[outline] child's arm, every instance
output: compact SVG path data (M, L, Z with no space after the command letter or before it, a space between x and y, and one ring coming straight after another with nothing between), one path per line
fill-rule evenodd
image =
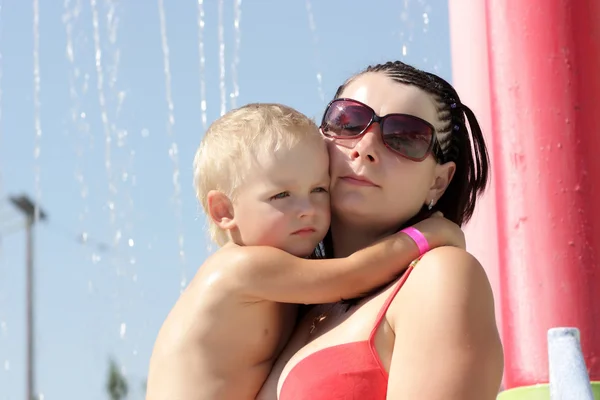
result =
M259 246L241 247L227 257L228 268L222 271L229 287L248 296L276 302L310 304L327 303L357 297L392 280L415 259L419 256L418 247L410 237L403 233L396 233L380 241L345 258L333 259L305 259L296 257L276 248ZM441 217L432 217L415 225L427 239L431 248L447 245L464 246L464 235L457 225Z

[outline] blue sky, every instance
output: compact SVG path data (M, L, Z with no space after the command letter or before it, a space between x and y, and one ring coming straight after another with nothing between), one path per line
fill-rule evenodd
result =
M183 276L189 280L210 251L204 228L204 219L192 190L192 157L203 133L197 1L164 1L166 39L169 50L170 81L168 98L158 1L95 0L98 28L95 42L93 0L39 1L39 93L34 86L34 1L0 0L0 236L0 399L23 399L25 386L25 246L19 216L6 201L7 196L24 193L39 199L50 220L36 230L36 309L37 387L45 399L103 399L108 357L114 356L131 382L131 399L141 399L143 382L154 339L161 324L179 294ZM447 80L451 78L447 4L446 0L380 0L348 6L347 0L311 1L312 25L305 1L244 1L240 5L239 50L236 54L235 0L223 2L222 28L224 68L220 69L218 1L206 1L204 34L206 118L209 124L220 115L223 71L226 109L232 108L231 93L239 86L237 105L259 101L286 103L318 120L327 101L346 78L370 64L399 59L438 73ZM169 153L176 145L179 174ZM111 138L109 159L106 155L106 134ZM68 57L67 42L71 38L73 61ZM169 123L169 101L173 106L173 124ZM42 130L36 141L36 120ZM36 115L35 98L41 104ZM86 235L87 245L77 239ZM176 194L174 174L180 189Z

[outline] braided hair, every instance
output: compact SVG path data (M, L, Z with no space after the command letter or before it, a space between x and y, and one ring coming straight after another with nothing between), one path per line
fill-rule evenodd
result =
M453 162L457 165L454 175L444 193L435 206L430 211L426 205L411 219L399 229L416 224L437 211L441 211L446 218L460 226L469 221L473 214L477 198L486 188L489 176L489 157L481 129L473 111L461 102L457 92L448 82L436 75L418 69L400 61L389 61L384 64L372 65L350 78L340 86L335 94L334 99L340 98L347 86L362 75L369 73L383 73L397 83L415 86L431 95L437 104L438 117L442 126L436 130L436 136L441 148L441 157L436 157L438 163ZM316 257L328 258L333 256L333 241L329 230L316 252Z
M489 158L481 129L474 114L466 105L462 104L456 91L448 82L436 75L418 69L399 61L394 61L368 67L363 71L352 77L339 87L334 98L339 98L347 86L357 78L367 73L383 73L397 83L415 86L433 96L437 104L438 116L443 126L435 132L443 154L443 158L437 161L441 163L452 161L456 164L455 174L444 194L437 203L432 211L441 211L446 218L460 225L468 222L474 211L476 199L485 189L488 182L489 172ZM411 225L425 218L431 213L424 207L418 215L409 222ZM467 128L467 121L471 132Z
M438 117L443 126L435 131L441 150L441 157L436 157L438 163L452 162L456 164L455 173L446 190L435 206L430 211L426 205L411 219L397 230L413 225L440 210L445 217L460 226L469 221L474 211L477 197L485 191L489 176L489 158L481 129L474 114L466 105L462 104L456 91L448 82L434 74L423 71L399 61L395 61L371 66L350 78L338 88L333 99L340 98L347 86L357 78L367 73L383 73L397 83L415 86L431 95L437 103ZM333 254L333 242L330 230L314 254L316 258L331 258ZM361 299L382 289L376 288L363 296L343 302L351 306ZM467 128L467 121L470 129Z

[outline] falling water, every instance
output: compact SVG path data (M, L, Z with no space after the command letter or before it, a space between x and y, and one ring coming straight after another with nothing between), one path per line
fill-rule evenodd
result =
M204 37L204 30L205 22L203 0L197 0L198 15L197 19L198 29L199 57L200 90L201 100L201 117L203 129L205 132L207 128L207 116L206 109L207 111L206 92L205 69Z
M79 215L79 221L81 225L81 233L79 237L82 244L88 244L88 234L85 228L85 222L89 213L88 198L89 190L83 168L83 160L85 160L86 147L87 141L91 145L91 136L89 132L89 126L86 113L81 108L80 94L77 85L77 81L81 76L81 72L77 67L75 61L75 47L73 39L73 30L74 26L78 21L81 10L81 5L79 0L78 0L71 6L71 0L64 0L64 10L63 21L66 33L66 56L69 63L69 91L72 105L70 111L72 124L76 130L82 133L78 135L77 154L77 160L75 174L75 178L79 185L79 192L84 205L83 210ZM89 75L85 74L84 83L81 90L82 94L86 94ZM96 259L93 254L92 260Z
M239 55L241 40L241 32L240 28L241 16L241 0L234 0L234 44L233 61L231 64L231 70L233 91L230 95L231 99L231 107L236 109L236 103L239 96L239 88L238 81L237 70L239 63Z
M33 0L33 67L34 89L33 99L34 107L34 127L35 131L34 150L34 170L35 192L35 216L36 222L39 218L39 205L41 202L41 193L40 170L39 160L41 153L41 141L42 133L40 111L40 91L41 83L40 70L39 47L40 36L39 33L39 0Z
M409 20L409 0L404 0L403 3L402 10L400 14L400 21L401 30L399 34L399 37L402 42L401 53L403 60L407 56L408 52L407 42L412 41L412 32L408 36L405 31L411 22Z
M310 0L306 0L306 8L308 17L309 27L310 28L314 44L315 54L315 61L317 73L316 72L318 95L323 103L325 99L322 83L322 77L320 65L320 60L318 48L319 48L319 38L317 33L317 29L312 10L312 5Z
M420 0L414 1L404 0L402 3L402 9L400 13L400 22L398 25L400 28L398 35L402 44L401 49L401 54L403 60L412 52L410 47L416 36L428 35L427 34L429 30L431 7L426 0ZM434 65L434 70L438 71L438 64ZM426 56L423 61L426 65L428 60ZM420 27L421 32L417 31Z
M179 171L178 148L177 143L173 140L174 134L174 106L171 91L171 76L169 60L169 51L166 27L166 23L163 0L158 0L160 23L161 39L163 55L164 68L166 88L166 98L168 109L168 118L167 131L168 135L173 141L169 149L169 155L173 164L173 179L174 191L175 213L178 231L178 235L179 257L181 265L181 277L180 286L182 290L187 283L186 278L184 244L184 239L182 225L182 212L181 189L179 178Z
M110 60L107 64L107 72L110 104L113 105L110 126L112 136L115 140L114 146L113 163L114 184L120 195L119 199L120 209L116 216L116 229L114 241L114 246L120 246L121 239L125 239L126 249L131 250L134 242L133 235L133 225L131 218L134 213L133 197L130 190L134 183L135 176L132 170L135 151L128 146L129 133L127 129L118 126L119 117L126 98L126 91L121 89L118 84L119 69L121 54L118 44L118 31L119 21L115 0L105 0L106 12L106 22L109 50L105 59ZM136 259L130 255L128 262L130 268L117 270L119 275L135 274L132 270Z
M224 11L223 9L224 5L224 0L218 0L218 32L219 54L219 83L221 99L220 116L224 115L226 112L226 108L227 102L226 97L225 74L225 52L224 29L223 17Z
M40 170L41 141L42 135L41 120L40 111L41 107L40 98L41 84L39 51L40 47L39 20L39 0L33 0L33 74L34 88L33 92L34 114L34 129L35 133L34 146L34 173L35 193L34 230L36 230L40 216L41 193ZM33 336L35 331L35 316L33 313L33 302L35 302L35 282L27 280L26 286L26 290L28 294L26 307L27 313L27 391L27 398L32 398L38 394L35 391L35 371L33 368L33 361L35 358L35 336Z
M90 4L92 9L93 36L95 55L95 63L97 79L97 87L101 116L105 138L105 167L109 186L108 205L111 226L115 224L116 206L114 197L116 194L116 188L113 182L112 161L112 140L111 129L108 117L104 87L104 75L102 63L102 53L100 39L100 34L98 13L96 0L90 0Z
M2 146L2 113L3 109L2 96L2 79L3 69L2 48L0 48L0 149ZM8 325L5 320L6 316L0 313L0 343L5 340L8 333ZM4 359L2 353L0 353L0 371L10 371L10 362L8 359ZM4 198L4 190L2 176L2 164L0 158L0 198ZM2 1L0 1L0 44L2 44L2 28L3 24L2 17ZM1 292L0 294L0 310L4 310L8 309L7 304ZM0 239L0 257L2 257L2 242ZM5 281L5 279L0 279L1 281ZM6 348L6 346L0 346L1 347Z
M3 109L2 96L2 85L3 67L2 50L0 47L0 148L2 144L2 113ZM0 161L0 198L4 198L4 192L3 181L1 159ZM3 27L2 18L2 1L0 0L0 45L2 42L2 25ZM1 240L0 243L0 251L2 247Z

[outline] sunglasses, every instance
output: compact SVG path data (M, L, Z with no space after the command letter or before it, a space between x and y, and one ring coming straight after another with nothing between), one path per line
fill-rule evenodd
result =
M406 114L389 114L382 117L378 116L372 108L356 100L344 98L339 98L330 102L325 111L320 128L324 136L334 139L357 139L362 137L373 123L379 123L382 140L385 146L395 153L405 158L415 161L422 161L431 153L438 161L442 160L443 154L435 135L435 128L428 122L418 117Z

